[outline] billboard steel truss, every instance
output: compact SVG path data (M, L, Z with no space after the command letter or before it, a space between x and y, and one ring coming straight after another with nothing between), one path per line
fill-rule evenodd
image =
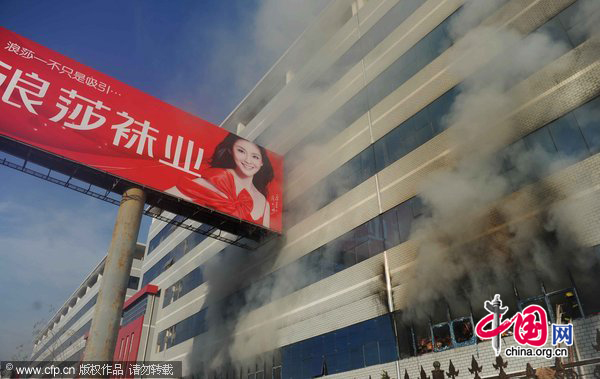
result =
M114 195L120 195L123 190L131 185L127 181L107 175L107 179L102 177L101 173L87 173L83 175L85 168L75 163L70 168L68 163L61 159L52 160L47 157L40 160L39 155L43 153L36 149L29 148L25 145L13 142L5 138L0 137L0 151L5 151L8 155L0 159L0 165L10 168L109 203L118 206L121 201L120 196L110 196ZM191 222L207 209L201 207L181 221L163 215L160 209L161 199L160 194L150 194L152 205L147 205L144 210L144 215L151 217L163 222L170 224L216 239L220 241L246 249L253 250L267 241L266 234L263 229L258 228L252 233L248 234L248 224L243 224L242 235L237 235L225 232L214 225L200 223L197 227ZM47 170L43 171L35 167L31 167L30 162ZM87 186L80 185L73 180L84 182ZM50 168L49 162L57 163ZM52 173L63 175L63 179Z

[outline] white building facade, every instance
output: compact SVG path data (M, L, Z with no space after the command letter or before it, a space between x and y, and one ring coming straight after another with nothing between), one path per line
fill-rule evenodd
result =
M40 332L35 342L31 357L31 361L44 362L78 362L82 359L87 335L90 329L98 293L102 282L105 258L92 270L79 287L69 298ZM146 246L142 244L137 244L135 257L133 262L126 294L127 300L138 291L142 273L142 262Z
M333 0L221 125L285 157L284 234L254 251L244 251L184 229L153 222L141 270L141 288L151 283L159 288L158 304L144 343L146 361L183 361L183 375L196 378L379 378L385 370L392 377L430 375L436 360L446 372L452 366L467 378L475 357L482 377L495 376L493 347L474 336L474 325L485 313L482 302L499 293L511 314L533 303L545 308L551 322L574 322L576 359L598 357L593 348L596 329L600 328L599 272L600 236L600 42L594 26L600 15L600 4L592 0L473 1L455 0ZM505 372L524 371L527 362L537 367L553 363L543 358L509 358ZM504 347L516 344L511 336L504 336Z

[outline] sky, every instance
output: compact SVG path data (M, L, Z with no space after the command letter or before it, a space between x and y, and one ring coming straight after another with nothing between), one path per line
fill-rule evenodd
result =
M228 115L327 2L323 0L181 0L174 1L85 0L0 0L0 26L8 29L217 125ZM0 361L30 355L35 323L48 320L107 252L118 207L5 167L0 167L0 298L3 304L0 310ZM138 239L145 243L150 222L145 216Z

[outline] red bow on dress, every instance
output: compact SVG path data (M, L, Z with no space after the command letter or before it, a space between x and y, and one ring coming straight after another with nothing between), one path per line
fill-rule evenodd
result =
M206 170L203 174L202 178L209 182L223 194L220 194L195 182L195 178L185 177L178 183L177 187L181 193L196 203L233 216L254 222L257 222L251 218L251 214L253 207L253 200L247 189L242 189L239 194L236 194L236 188L233 176L227 169L216 168L212 168Z

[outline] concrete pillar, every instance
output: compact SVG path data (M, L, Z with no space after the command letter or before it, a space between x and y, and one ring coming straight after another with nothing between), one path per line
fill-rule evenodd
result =
M84 361L112 361L119 329L122 310L133 260L146 196L143 190L138 188L131 188L124 192L119 209L108 254L106 260L99 292L93 315L93 319L84 354Z

